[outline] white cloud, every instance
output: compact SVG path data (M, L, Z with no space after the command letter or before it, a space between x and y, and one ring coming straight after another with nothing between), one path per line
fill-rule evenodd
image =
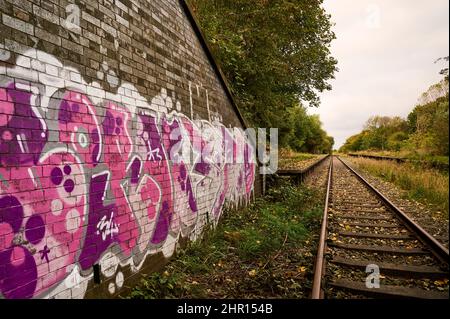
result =
M357 0L324 0L324 6L336 24L334 28L337 37L332 46L332 53L338 59L340 72L336 74L336 79L332 81L333 91L322 94L322 106L318 109L311 109L310 113L319 114L328 133L336 138L336 147L340 147L348 137L359 132L367 119L372 115L406 116L413 108L420 94L430 86L442 79L438 72L444 65L432 63L438 58L449 54L449 0L422 1L400 0Z

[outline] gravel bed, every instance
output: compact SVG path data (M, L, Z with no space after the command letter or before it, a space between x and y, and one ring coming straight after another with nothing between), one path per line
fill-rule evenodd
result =
M357 218L363 219L366 217L370 218L371 217L380 217L388 219L393 219L392 214L386 211L380 211L375 214L374 213L370 213L357 211L346 211L333 209L332 212L329 217L331 219L335 217L339 217L339 215L351 216Z
M447 215L430 205L425 205L414 200L406 199L406 191L402 190L392 183L387 182L364 171L355 166L351 159L345 158L345 162L351 165L356 170L370 183L405 213L445 246L449 248L449 220Z
M339 234L330 233L329 236L331 239L335 238L337 239L332 241L335 243L344 244L358 245L377 246L383 246L395 248L407 249L420 248L424 248L422 244L417 240L413 238L409 239L396 240L392 239L385 239L365 238L361 238L342 236L337 235Z
M435 259L428 255L395 255L388 253L374 252L370 252L354 250L351 251L339 248L333 247L328 247L330 260L334 257L338 256L343 257L350 260L368 260L372 262L382 262L386 263L387 258L389 258L396 264L416 266L435 266L439 267L440 263L435 260Z
M395 217L394 213L387 208L351 173L336 158L333 175L333 188L329 213L328 234L327 244L333 243L355 245L363 245L376 247L383 246L402 249L422 249L427 250L420 241L413 237L401 239L383 238L375 238L344 236L338 233L362 233L392 236L398 236L413 235ZM444 265L431 255L410 255L345 249L328 245L326 256L326 262L325 290L327 298L340 298L351 299L368 298L339 288L334 288L326 284L338 279L342 279L364 283L368 274L362 270L332 263L332 258L337 257L347 260L387 263L400 265L429 266L445 268L448 272L448 265ZM402 276L381 275L381 285L386 285L419 288L425 290L448 291L448 280L434 281L430 279L414 279ZM365 223L368 226L347 225L350 223ZM371 220L370 217L382 217L387 220ZM396 227L388 227L372 226L370 225L383 224Z
M330 160L326 160L316 167L314 171L305 178L304 182L307 186L315 188L321 191L325 194L327 185L328 177L328 170L330 162ZM311 163L310 164L310 165L317 161L317 159Z
M429 291L433 290L439 292L448 291L448 284L442 283L440 281L428 279L416 279L397 277L392 277L394 276L380 274L380 286L386 285L407 287L412 288L420 288ZM327 269L327 276L334 279L342 279L351 280L357 282L365 283L368 275L365 271L361 270L354 269L348 268L344 268L331 264Z
M374 225L379 224L385 224L394 225L399 227L403 227L401 223L395 218L392 218L388 220L373 220L361 217L362 218L354 219L348 218L341 216L338 215L334 216L333 214L333 219L340 223L353 223L357 222L360 223L365 223ZM359 226L352 226L355 227L361 227Z
M336 223L333 223L333 227L328 230L331 232L345 232L364 233L392 235L394 236L407 234L408 232L404 227L399 225L396 227L364 227L360 226L350 225L344 222L340 222Z

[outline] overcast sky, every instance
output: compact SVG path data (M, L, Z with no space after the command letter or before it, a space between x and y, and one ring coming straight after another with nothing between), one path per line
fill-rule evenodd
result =
M324 6L328 13L332 15L332 21L336 24L334 28L337 38L332 45L333 56L337 58L340 71L332 82L333 90L322 94L322 106L318 109L310 109L310 113L319 114L326 130L336 141L335 148L339 148L348 137L361 131L363 125L368 118L373 115L401 116L405 118L415 105L419 97L428 87L442 79L438 72L447 64L443 62L434 65L436 58L449 55L449 0L431 0L427 1L415 0L325 0Z

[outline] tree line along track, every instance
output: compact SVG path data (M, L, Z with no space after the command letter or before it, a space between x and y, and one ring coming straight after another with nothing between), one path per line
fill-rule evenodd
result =
M449 251L371 185L360 175L338 157L332 157L328 171L328 180L323 219L316 261L312 295L312 299L331 298L410 298L449 299L448 286L449 270L448 259Z

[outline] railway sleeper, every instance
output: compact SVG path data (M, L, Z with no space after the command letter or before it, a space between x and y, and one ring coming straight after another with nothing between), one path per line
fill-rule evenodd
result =
M371 216L351 215L339 215L331 214L333 215L329 217L335 218L346 219L371 220L386 221L390 221L394 220L394 217L390 216Z
M375 224L366 223L352 222L348 222L344 223L344 226L366 227L371 228L402 228L405 227L397 224L389 224L385 223Z
M396 286L384 285L379 288L367 288L365 283L356 282L344 279L339 279L327 284L332 287L348 290L353 293L365 295L370 297L385 298L394 298L433 299L449 299L449 292L442 292L430 291L418 288L411 288L400 286Z
M387 246L363 245L344 244L340 243L336 243L329 240L327 242L327 246L333 247L350 250L355 250L366 251L386 253L398 254L413 255L422 255L431 254L427 251L422 249L416 248L406 249L402 248L398 248Z
M361 206L365 207L368 206L370 207L382 205L383 204L379 201L371 201L363 199L345 200L341 199L334 201L334 204L339 205L350 205ZM364 204L361 204L361 201L364 201Z
M383 234L367 233L359 232L361 233L355 232L338 232L337 234L341 236L347 237L362 238L368 238L385 239L402 240L406 240L415 239L415 238L409 235L395 235Z
M388 210L384 207L377 207L381 210L365 209L360 209L341 207L330 207L330 211L333 212L344 212L363 213L389 213Z
M419 278L436 279L443 279L448 278L448 273L442 270L437 267L425 266L414 266L380 262L376 261L364 260L357 260L345 259L341 257L335 257L329 262L331 262L337 265L353 268L365 270L368 265L372 264L376 264L380 269L380 274L386 274L398 276Z

